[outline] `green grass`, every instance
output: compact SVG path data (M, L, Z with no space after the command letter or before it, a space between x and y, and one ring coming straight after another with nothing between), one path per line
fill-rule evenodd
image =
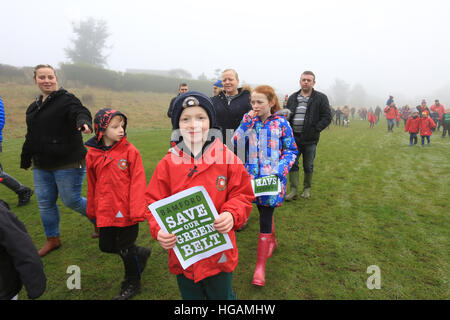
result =
M367 122L354 120L349 128L338 128L333 126L322 133L316 156L311 199L286 203L275 211L278 248L266 264L266 287L254 287L251 282L255 264L259 219L256 207L252 211L248 228L237 234L239 253L239 264L233 275L233 285L239 299L449 299L449 260L450 148L450 138L442 139L435 133L431 139L431 147L408 147L409 135L400 128L390 135L386 131L386 123L382 120L375 129L369 129ZM118 291L123 275L123 267L119 256L99 252L98 241L90 238L92 227L86 219L66 208L59 201L61 212L61 233L62 247L43 258L48 283L46 293L39 299L111 299ZM143 291L136 299L180 299L175 276L169 273L167 265L167 254L150 236L147 223L141 223L138 244L153 247L153 252L143 276ZM141 151L148 182L157 163L167 151L170 130L144 128L134 129L131 125L128 132L129 140ZM37 248L44 243L45 237L34 195L30 204L24 207L16 207L17 197L0 184L1 197L12 205L12 209L25 224ZM22 138L11 137L5 140L1 161L6 171L28 185L32 185L32 172L18 169ZM375 264L381 269L381 290L368 290L366 268ZM67 290L66 282L70 275L65 272L71 264L81 268L81 290ZM26 299L25 289L18 298ZM86 196L86 185L82 193Z

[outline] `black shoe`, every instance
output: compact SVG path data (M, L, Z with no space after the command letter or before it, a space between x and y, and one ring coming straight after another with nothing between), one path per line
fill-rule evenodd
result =
M19 206L23 206L29 203L30 201L30 199L34 192L33 191L33 190L27 187L25 187L25 188L17 192L19 198L18 205Z
M151 250L150 248L142 247L138 247L136 253L137 254L140 266L140 273L142 274L146 266L147 261L151 254Z
M140 282L131 282L126 280L124 281L123 281L121 285L121 289L120 293L113 298L113 300L127 300L133 297L142 291L141 290Z

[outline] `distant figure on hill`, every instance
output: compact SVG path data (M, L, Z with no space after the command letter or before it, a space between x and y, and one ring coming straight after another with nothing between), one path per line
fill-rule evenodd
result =
M430 146L430 138L432 134L432 129L436 127L436 125L434 121L430 118L427 111L423 111L422 114L422 118L420 119L419 126L421 138L421 142L422 148L424 145L424 140L427 139L427 146Z
M418 112L420 117L424 116L423 115L422 112L425 111L427 111L428 116L431 113L428 107L425 99L424 99L420 102L422 103L415 108L419 111Z
M330 104L330 109L331 117L332 121L331 119L331 123L334 123L335 115L336 115L336 111ZM330 130L330 125L328 127Z
M396 107L394 102L391 102L390 105L388 105L385 107L384 112L386 116L388 129L388 132L393 132L393 128L394 128L398 112L398 110Z
M375 114L376 118L377 118L376 122L377 124L380 119L382 113L382 109L377 105L377 107L375 109Z
M337 107L335 113L335 125L341 126L341 122L342 110L341 112L340 107Z
M414 111L412 114L408 119L405 126L405 132L406 132L410 133L410 139L409 146L412 146L417 144L417 135L419 132L420 117L418 115L418 111Z
M370 108L368 114L368 119L370 126L368 127L373 128L374 128L374 126L376 122L377 118L372 108Z
M407 122L407 121L411 115L411 110L408 105L406 105L401 108L400 113L401 119L403 119L404 125L405 127Z
M180 83L178 89L178 94L177 96L172 98L170 102L169 108L167 114L167 115L170 119L172 116L173 104L176 98L181 94L188 91L188 85L185 83Z
M13 177L8 174L4 171L0 161L0 184L2 184L14 192L18 195L18 206L22 206L28 204L30 200L30 198L33 194L33 190L22 184ZM0 153L2 153L2 145L3 137L2 133L4 126L5 122L5 118L4 105L0 96Z
M391 95L390 95L386 103L386 106L390 106L392 102L393 104L394 101L394 97Z
M448 108L444 114L443 117L443 131L442 138L445 138L446 134L448 133L449 138L450 136L450 108Z
M443 125L443 115L445 114L445 110L443 105L441 104L440 103L438 99L436 99L434 104L430 107L431 112L432 112L436 114L434 119L437 125L437 131L440 131L440 127Z
M349 124L349 120L350 110L348 106L346 105L345 105L342 111L343 115L343 126L347 126L348 128Z

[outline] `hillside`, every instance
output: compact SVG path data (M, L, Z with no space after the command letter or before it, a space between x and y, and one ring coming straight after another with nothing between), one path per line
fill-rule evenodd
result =
M91 112L93 116L100 108L108 106L116 108L126 114L128 118L129 128L170 128L170 120L166 114L170 100L175 94L144 92L115 92L111 90L86 87L81 89L75 88L64 88L76 95ZM25 116L26 109L40 93L38 89L35 85L21 85L14 83L0 83L0 95L3 101L7 120L5 125L4 132L5 139L23 137L26 131Z

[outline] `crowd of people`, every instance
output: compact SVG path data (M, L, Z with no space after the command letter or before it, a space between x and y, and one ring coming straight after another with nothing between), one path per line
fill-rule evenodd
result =
M386 119L388 132L393 132L395 128L399 128L402 121L404 130L410 134L410 146L417 144L417 135L421 135L421 145L425 147L425 140L428 141L426 145L430 145L430 138L433 132L440 131L442 126L442 138L446 138L447 134L450 138L450 108L447 109L436 99L430 108L424 98L421 103L414 108L410 108L409 105L405 105L400 108L396 106L393 96L389 96L383 111L378 105L375 109L362 107L358 111L359 120L369 121L369 128L374 128L382 116ZM352 120L354 120L355 107L350 109L346 104L344 107L331 107L332 123L340 127L349 126L349 115L352 114Z
M180 84L178 95L171 101L167 115L171 118L173 132L168 153L158 164L147 187L141 154L126 138L127 116L118 110L103 107L93 116L77 97L59 86L56 72L52 66L43 64L35 67L33 79L41 94L28 108L26 114L27 131L22 149L20 167L33 170L34 190L21 185L13 190L19 194L19 205L27 204L34 192L47 241L37 251L24 227L6 204L2 204L1 211L14 218L12 222L21 229L24 245L20 252L10 251L17 242L9 231L11 222L2 222L1 236L7 240L1 242L2 256L10 267L0 264L0 278L12 280L0 291L0 299L14 299L24 284L30 298L37 298L45 291L46 281L41 259L61 247L60 228L60 214L56 199L61 198L63 204L86 218L94 226L93 238L98 238L100 251L121 256L125 275L115 300L129 299L139 293L141 288L141 277L151 253L151 249L135 245L141 221L148 221L152 237L169 253L169 271L176 275L182 299L235 299L235 294L232 288L232 273L238 263L237 243L234 233L246 225L253 203L257 205L260 217L260 232L258 236L255 269L252 283L257 286L265 286L265 264L277 247L274 212L286 199L288 175L291 185L289 201L297 200L299 179L298 159L303 153L304 183L302 197L310 198L315 155L320 133L332 120L327 96L315 90L315 74L307 70L300 76L300 89L286 99L286 106L282 109L274 90L271 86L239 87L238 73L232 69L223 70L221 79L214 83L214 97L209 97L201 92L190 91L186 83ZM215 230L230 237L233 248L203 259L184 269L173 252L178 238L163 231L148 208L150 204L192 187L204 186L219 214L214 223ZM271 195L255 195L251 181L274 175L281 191ZM80 189L87 175L87 197L82 197ZM23 270L32 270L36 277L22 277ZM92 133L93 137L83 144L82 134ZM180 157L182 165L175 165L173 157ZM214 160L221 153L225 163ZM12 267L24 260L24 268ZM27 198L23 201L22 190L27 190ZM1 170L3 181L7 175Z
M10 279L0 292L0 299L14 299L24 283L30 298L37 298L45 291L46 281L41 259L61 246L58 198L69 208L77 212L91 223L101 251L120 256L125 275L115 300L128 300L140 292L142 274L151 255L151 249L136 245L140 223L148 220L151 236L168 252L169 270L176 278L182 299L236 299L232 284L232 275L239 261L235 231L243 231L254 203L259 211L259 233L257 239L256 261L252 282L254 286L266 286L265 265L277 247L275 231L275 210L286 201L311 198L315 158L321 132L331 124L349 126L350 118L354 120L356 109L347 107L332 109L326 95L314 89L316 77L312 71L304 71L299 78L299 90L286 97L281 105L272 86L240 87L238 73L233 68L222 71L222 78L213 84L213 97L191 90L186 83L179 84L178 95L171 100L167 115L171 119L172 131L169 151L158 163L147 186L141 153L127 138L127 115L113 108L103 108L97 111L93 120L90 112L77 97L59 86L57 74L52 66L43 64L35 67L33 79L41 94L28 108L26 114L27 131L22 149L20 167L33 170L34 190L21 184L3 171L0 164L0 181L19 195L19 205L27 205L34 191L46 239L40 250L36 250L22 223L17 218L6 203L0 201L0 240L0 255L0 280ZM195 186L204 186L219 214L214 223L215 230L230 237L232 248L197 261L184 269L173 249L178 242L177 235L165 232L147 206ZM430 112L438 113L437 123L444 128L444 134L449 131L448 114L438 100L429 110L424 101L415 111L405 107L398 111L391 96L384 110L390 133L399 118L404 120L405 130L410 133L410 146L417 142L418 132L429 145L431 132L436 125ZM251 182L273 176L280 190L271 194L256 194ZM368 120L371 128L380 120L381 108L358 110L359 119ZM85 176L87 176L87 197L82 197L81 192ZM299 188L301 176L298 162L302 155L303 187ZM0 104L0 134L4 123L3 105ZM82 135L92 133L93 137L84 144ZM23 272L32 272L36 277L23 276Z

